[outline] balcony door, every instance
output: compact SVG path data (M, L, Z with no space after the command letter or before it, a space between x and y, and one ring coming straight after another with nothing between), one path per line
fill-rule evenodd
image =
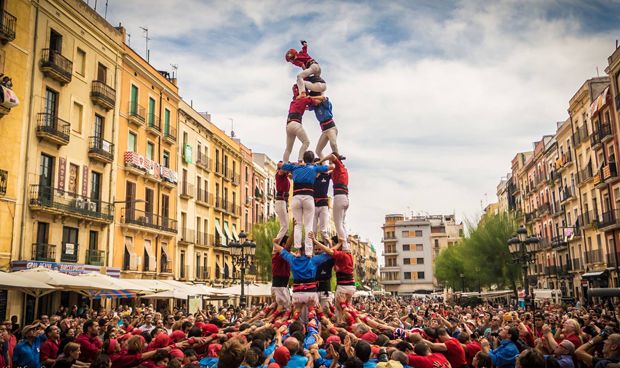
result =
M138 97L138 87L134 85L131 85L130 109L130 115L134 115L137 113Z
M66 262L77 262L78 258L78 229L76 228L64 226L63 229L63 239L61 261Z
M135 204L134 200L136 193L136 184L132 182L126 181L126 192L125 203L126 207L125 220L131 222L134 220L135 216L134 212Z
M50 32L49 49L61 54L62 48L62 35L52 29Z
M145 188L145 212L146 220L148 224L153 224L153 190L149 188Z
M39 199L42 200L47 201L48 204L52 199L53 189L52 190L53 185L54 157L43 154L41 156L39 178Z
M99 115L95 115L93 136L94 136L98 144L100 139L102 139L104 134L104 127L105 129L104 122L104 118ZM98 147L96 148L100 148L102 147Z
M47 115L46 121L48 126L53 126L52 124L56 122L54 118L58 116L58 96L59 96L58 92L48 88L46 88L45 97L45 112Z
M96 208L96 212L100 212L101 206L100 200L101 196L102 174L93 171L91 174L91 196L90 200L95 204ZM90 211L94 210L89 208Z
M103 64L99 63L98 62L97 77L97 81L101 82L105 84L106 84L107 80L107 69Z
M169 197L166 195L162 195L161 212L161 214L163 222L163 226L167 228L169 227L168 221L169 213Z
M48 243L49 223L41 222L37 222L37 232L36 239L35 254L33 255L35 260L48 260L49 256Z

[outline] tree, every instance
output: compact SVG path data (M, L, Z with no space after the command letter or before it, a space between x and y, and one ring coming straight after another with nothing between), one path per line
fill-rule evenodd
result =
M256 251L254 259L257 271L257 277L263 280L271 281L272 277L271 257L273 246L273 240L278 234L280 226L278 221L274 218L273 218L264 223L254 224L252 231L252 237L256 245Z
M497 285L502 288L509 287L516 291L516 280L520 280L521 271L519 265L513 263L507 246L508 240L516 232L517 226L515 219L509 213L503 213L495 215L486 216L480 220L479 224L467 223L469 234L456 245L443 250L435 260L435 273L437 278L457 290L461 290L461 281L460 274L463 273L466 288L471 291L478 291L478 285L485 286Z

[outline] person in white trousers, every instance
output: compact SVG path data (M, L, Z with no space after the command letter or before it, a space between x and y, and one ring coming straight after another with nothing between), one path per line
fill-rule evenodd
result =
M298 162L302 161L304 152L308 149L310 142L302 124L302 118L307 106L315 103L319 103L323 100L323 96L307 97L300 97L297 85L293 85L293 98L290 104L287 121L286 134L286 147L283 156L283 162L289 162L290 156L295 140L297 139L302 143L299 151Z
M326 173L320 173L317 177L314 186L315 215L314 218L314 227L313 232L316 234L320 233L323 240L328 239L329 213L329 199L328 194L329 184L331 180L331 174L329 171Z
M276 190L275 211L278 220L280 224L279 232L276 238L281 240L288 232L289 225L288 210L288 202L290 187L289 172L282 170L277 170L275 177ZM282 162L278 163L282 165Z
M318 62L311 57L307 52L308 46L307 41L300 41L302 45L302 49L299 52L294 49L289 49L285 55L285 60L303 69L297 76L297 85L302 95L305 95L306 89L315 92L322 93L326 91L326 83L321 77L321 68Z
M308 236L313 229L314 211L314 184L317 174L323 172L327 172L329 168L325 165L316 165L312 164L315 158L313 151L306 151L303 156L303 160L304 164L294 164L290 163L278 164L278 168L283 170L292 172L293 176L293 198L291 206L295 222L294 235L294 248L301 249L302 245L302 231L305 230L305 235L303 243L305 247L305 253L308 257L312 257L313 253L313 245Z
M324 159L325 160L329 159L334 165L334 168L332 172L333 194L333 217L338 237L342 243L342 247L343 251L349 251L350 247L347 236L348 236L345 224L346 213L349 207L348 186L348 171L342 162L341 158L335 154L331 154Z

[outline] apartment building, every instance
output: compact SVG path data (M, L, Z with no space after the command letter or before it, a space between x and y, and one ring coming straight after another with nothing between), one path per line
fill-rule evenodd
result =
M378 260L375 248L369 241L362 240L358 234L349 234L348 241L351 247L351 252L354 260L355 270L355 278L361 287L367 290L374 288L378 283Z
M158 71L125 43L123 43L123 57L119 107L120 112L116 167L117 171L115 228L116 236L114 258L114 265L122 268L122 278L173 278L182 276L184 261L176 256L178 184L177 161L177 136L179 95L176 82L168 73Z
M264 153L253 153L253 161L264 170L266 177L264 181L264 187L260 188L265 192L264 213L265 218L268 219L276 216L275 211L275 175L277 171L277 164Z
M30 4L30 18L24 18L19 21L21 31L29 33L25 49L30 56L27 65L32 72L19 85L27 84L28 96L22 98L29 103L20 118L29 123L26 129L21 131L23 148L19 157L7 157L21 164L17 202L25 204L17 207L15 214L21 225L12 232L13 240L11 270L19 270L33 267L48 267L76 274L101 270L118 277L120 271L109 262L114 240L112 223L114 218L113 193L115 149L116 145L120 72L123 36L121 31L113 27L80 0L47 0ZM60 304L67 305L78 303L78 294L55 292L42 298L40 305L55 308ZM27 299L27 315L31 316L35 313ZM11 303L21 303L24 299L11 297ZM23 8L24 4L19 1L10 5Z
M381 283L387 291L397 295L404 295L419 292L432 291L438 286L433 271L433 264L435 257L441 249L455 244L463 235L464 228L462 223L456 223L454 215L422 216L415 216L408 218L401 214L390 214L385 216L385 221L383 227L384 236L383 240L384 246L384 265L381 269Z
M253 203L253 216L254 214L253 223L255 224L264 222L268 220L266 216L267 212L266 209L268 202L268 193L266 192L268 175L267 170L257 162L253 161L253 186L254 190Z
M253 169L253 154L250 148L247 147L239 141L238 142L240 146L241 164L241 191L240 189L241 198L242 217L240 226L248 233L251 233L253 226L254 213L253 204L254 189L253 182L253 178L254 174Z

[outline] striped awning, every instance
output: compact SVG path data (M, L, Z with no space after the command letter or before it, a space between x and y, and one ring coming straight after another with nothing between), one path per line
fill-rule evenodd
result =
M96 299L100 299L105 298L110 299L131 298L136 298L136 293L134 293L124 290L102 290L93 298Z
M225 238L224 233L223 233L219 222L217 221L215 221L215 226L216 232L219 236L221 239Z

